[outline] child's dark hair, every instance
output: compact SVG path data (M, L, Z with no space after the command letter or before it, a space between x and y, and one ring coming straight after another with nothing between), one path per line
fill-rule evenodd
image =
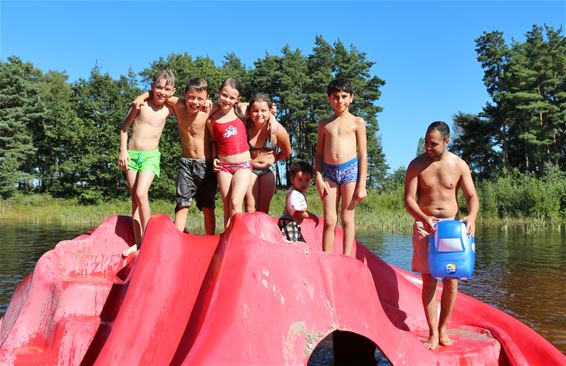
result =
M198 91L205 91L208 95L208 83L202 78L194 78L190 80L189 81L184 91L184 93L188 92L191 89Z
M448 140L450 137L450 129L447 123L442 121L435 121L430 124L427 129L426 134L430 133L434 130L438 130L440 133L443 140Z
M314 171L313 167L310 163L305 161L299 160L300 161L296 161L291 165L289 170L291 179L299 172L303 172L310 173L312 177L313 174L314 176Z
M349 80L346 79L342 77L338 77L331 82L330 83L327 88L327 95L331 96L330 95L336 92L346 92L352 95L354 95L354 90L352 85Z
M271 99L268 94L264 93L255 93L249 101L247 109L247 113L246 125L251 126L251 120L250 115L253 104L257 102L265 102L267 105L269 110L271 110L273 103Z
M222 83L219 88L220 92L224 87L228 86L232 88L237 90L240 96L244 95L243 94L243 89L241 83L237 80L233 78L226 78ZM239 107L237 102L235 105L234 103L234 111L237 117L244 121L246 117Z

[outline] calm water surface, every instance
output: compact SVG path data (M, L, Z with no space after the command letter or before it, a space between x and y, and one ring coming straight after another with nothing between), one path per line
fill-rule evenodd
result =
M566 282L562 276L566 267L566 233L564 228L526 234L521 228L502 230L495 228L478 228L477 241L476 265L473 280L462 282L459 290L492 305L521 320L551 342L566 355ZM80 226L34 223L0 222L0 315L4 314L16 285L27 275L32 272L35 264L41 255L62 240L71 239L89 230L92 226ZM358 239L389 263L410 271L412 251L411 238L406 235L397 235L382 233L358 234Z

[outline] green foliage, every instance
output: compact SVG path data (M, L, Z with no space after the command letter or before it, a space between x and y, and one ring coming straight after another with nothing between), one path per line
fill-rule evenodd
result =
M504 170L501 175L491 180L481 182L477 186L481 207L480 211L482 216L501 218L535 218L552 221L562 220L566 219L566 175L556 165L546 164L544 174L540 179L528 174L521 173L517 170Z
M93 204L115 197L127 197L127 187L123 174L116 165L119 148L119 129L133 99L142 92L140 85L147 89L157 72L163 69L172 69L176 76L177 95L182 96L186 84L191 78L202 77L209 82L209 94L213 99L220 84L226 77L236 77L244 86L243 101L258 91L268 92L278 106L277 117L289 131L294 152L290 160L298 158L310 160L314 154L317 136L317 123L330 113L325 91L327 84L338 75L350 76L359 91L354 112L364 117L368 123L368 137L370 149L370 181L375 181L384 175L386 169L379 139L376 115L381 109L374 104L380 96L379 88L384 82L370 75L369 69L373 64L353 46L348 49L339 41L331 45L318 35L313 53L307 56L285 45L278 56L268 55L256 61L254 69L247 69L234 53L226 55L221 66L214 65L213 59L173 53L153 62L137 75L131 68L127 75L115 80L95 66L88 78L69 83L66 73L51 71L45 74L16 58L0 64L0 101L2 117L0 121L0 159L3 169L0 173L0 196L8 197L23 189L49 193L56 197L75 198L82 204ZM171 118L165 129L160 142L162 176L154 180L150 190L152 198L174 198L178 159L181 153L175 118ZM279 176L287 176L287 165L282 163ZM277 184L286 184L287 180L280 179Z
M510 47L506 45L501 32L486 32L476 40L476 51L484 72L484 82L493 102L486 105L480 116L456 115L455 122L461 133L456 145L461 152L468 155L468 162L481 177L494 176L502 166L517 168L521 171L542 175L545 162L551 162L566 170L566 94L564 88L566 84L566 38L561 29L555 31L552 27L546 26L542 27L534 25L530 31L526 33L524 42L514 41Z
M15 193L15 186L17 182L21 188L29 188L32 184L35 171L33 163L37 149L34 144L39 138L45 106L40 100L36 78L42 74L29 63L23 63L18 57L9 57L7 63L0 62L0 168L0 196L9 197Z

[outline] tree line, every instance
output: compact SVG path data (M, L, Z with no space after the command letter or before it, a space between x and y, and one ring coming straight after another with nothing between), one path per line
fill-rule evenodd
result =
M483 82L492 101L487 103L479 114L458 113L453 118L456 137L451 148L464 159L479 178L495 178L502 171L515 169L522 173L539 177L545 173L545 165L550 164L558 166L563 172L566 168L566 39L561 28L555 31L551 26L534 26L526 33L524 42L512 41L510 45L506 43L502 32L485 32L476 39L477 58L484 71Z
M211 58L174 53L150 63L149 67L137 73L130 69L127 75L114 79L95 65L87 79L70 82L65 72L51 71L46 73L14 56L0 63L0 182L0 197L7 198L19 191L40 191L59 197L78 197L81 202L96 202L102 199L126 195L127 188L117 164L119 148L119 128L134 98L148 88L149 83L157 72L168 67L176 76L177 95L181 95L189 79L202 76L209 84L209 93L213 99L222 80L228 77L236 77L244 86L243 101L260 91L269 94L277 106L276 118L287 128L294 152L287 162L297 159L313 160L317 137L317 122L331 114L326 95L326 87L333 78L340 76L351 79L357 94L350 111L366 119L368 135L369 184L375 186L385 177L388 168L378 135L379 129L377 114L381 109L377 104L384 81L370 72L374 63L354 46L347 47L340 41L331 44L318 35L312 52L306 55L287 46L283 47L280 55L269 55L256 61L253 68L247 68L235 54L226 55L221 66L217 66ZM172 198L174 191L178 160L181 153L175 118L166 126L160 144L162 155L162 176L151 185L153 197ZM278 171L280 177L286 175L287 164L283 164Z
M208 80L212 99L223 78L232 77L239 79L244 87L243 101L259 91L269 94L277 106L276 118L288 129L294 151L288 162L297 159L313 160L317 138L317 122L330 114L325 88L334 77L342 76L352 80L357 94L350 111L366 119L368 135L368 187L394 191L403 183L404 167L389 174L379 135L378 113L382 110L378 103L385 81L372 73L373 62L352 44L348 48L340 41L330 43L317 35L312 51L306 55L285 45L278 55L267 54L248 68L235 54L227 54L219 67L208 57L174 53L150 63L149 67L139 72L130 69L127 75L114 79L95 65L87 79L70 82L65 72L51 71L45 73L15 56L0 64L0 197L7 198L18 192L35 191L47 193L57 197L76 197L82 202L96 202L102 199L127 196L127 188L116 162L119 148L118 131L132 100L147 88L155 73L165 68L171 68L177 77L177 96L181 93L188 80L198 76ZM485 32L476 39L477 59L484 71L483 81L491 99L477 115L457 111L453 117L453 133L451 149L468 163L477 180L492 182L511 171L535 177L544 177L549 170L566 171L566 40L561 29L534 25L522 42L515 40L507 44L501 31ZM152 196L169 199L173 196L178 159L181 153L176 123L168 123L161 139L162 175L152 186ZM278 166L278 177L285 177L287 164ZM417 153L422 152L422 140L418 142Z

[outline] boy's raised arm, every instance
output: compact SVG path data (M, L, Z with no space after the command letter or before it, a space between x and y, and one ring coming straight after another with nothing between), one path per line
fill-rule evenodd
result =
M145 102L146 101L151 98L151 92L147 91L136 97L132 103L132 107L136 109L140 109L141 107ZM169 96L166 101L167 105L172 106L170 107L175 107L176 103L178 102L179 98L175 96Z

